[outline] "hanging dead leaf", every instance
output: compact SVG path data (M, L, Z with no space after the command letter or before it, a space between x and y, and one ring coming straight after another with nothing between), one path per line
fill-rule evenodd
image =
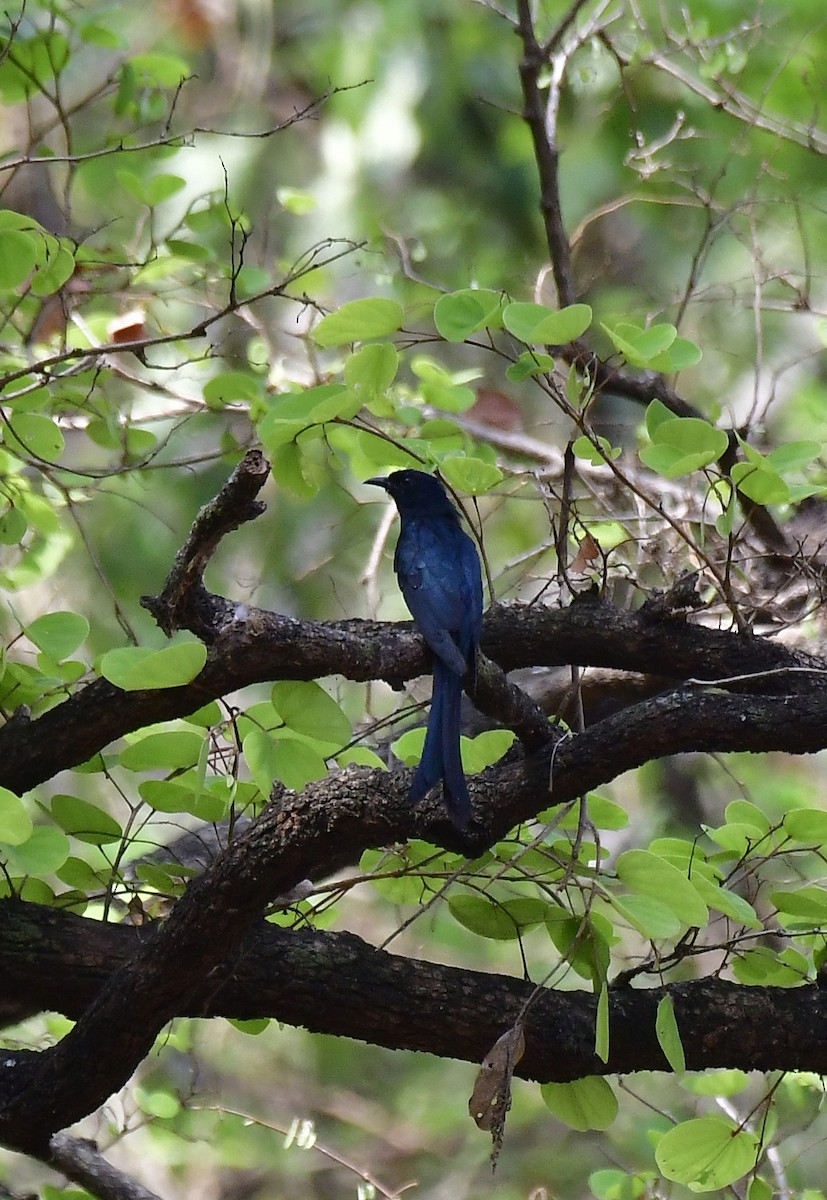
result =
M492 1134L492 1168L495 1168L503 1140L506 1115L511 1105L511 1082L516 1064L521 1060L525 1050L524 1025L519 1021L499 1038L482 1062L469 1103L469 1113L479 1128Z

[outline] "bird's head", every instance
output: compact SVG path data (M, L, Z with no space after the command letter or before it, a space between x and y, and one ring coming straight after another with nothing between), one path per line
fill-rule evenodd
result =
M401 514L428 514L457 517L457 513L450 501L440 481L435 477L424 472L411 469L403 469L391 473L390 475L370 478L364 482L383 488L395 501Z

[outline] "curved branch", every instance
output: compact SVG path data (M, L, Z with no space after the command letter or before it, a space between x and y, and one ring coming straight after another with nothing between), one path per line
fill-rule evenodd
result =
M0 1142L43 1158L53 1133L98 1107L148 1053L158 1032L176 1013L186 1009L209 974L232 955L272 897L288 891L302 879L326 875L370 849L417 836L473 855L543 808L568 801L648 760L688 750L781 750L804 754L827 746L827 687L802 696L754 696L687 690L655 698L609 718L555 747L553 759L548 748L522 762L494 766L470 782L475 819L471 836L460 838L437 802L430 801L412 810L406 802L410 773L352 768L308 786L299 796L282 790L259 819L232 844L205 874L193 881L159 929L110 977L72 1031L56 1046L0 1069Z

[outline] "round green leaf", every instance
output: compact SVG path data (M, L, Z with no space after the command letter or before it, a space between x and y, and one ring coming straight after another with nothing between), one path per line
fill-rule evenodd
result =
M585 304L574 304L553 312L541 320L533 331L532 342L550 345L564 345L578 338L588 329L592 319L592 308Z
M243 738L242 749L245 761L252 777L263 797L268 797L274 780L277 776L277 768L278 747L276 740L264 730L253 730Z
M0 842L9 845L18 845L24 843L31 835L33 826L25 806L20 798L4 787L0 787Z
M309 783L324 778L327 774L327 764L321 754L311 746L293 738L276 738L276 765L275 776L289 789L299 792Z
M36 826L28 839L18 845L6 845L2 852L9 862L13 871L28 875L41 875L55 873L69 858L70 846L68 839L63 831L51 825Z
M677 337L667 350L654 356L648 363L648 369L668 373L676 373L690 368L698 364L703 356L701 348L688 339Z
M89 622L83 615L72 612L55 612L36 619L26 628L27 635L36 646L56 662L60 662L69 656L83 643L89 632Z
M10 290L16 288L26 281L34 269L37 257L36 236L16 229L0 229L0 290Z
M737 463L732 467L731 476L733 481L744 495L760 504L768 505L786 503L790 497L789 487L785 481L770 465L768 459L759 465L749 462Z
M204 741L204 736L194 731L182 730L171 730L148 734L129 745L121 752L119 760L122 767L133 771L190 768L198 763Z
M224 371L215 376L204 385L203 397L208 406L215 408L230 404L249 403L263 396L263 381L261 377L243 371Z
M51 800L51 813L56 822L66 833L74 836L80 841L95 845L102 845L119 841L122 836L122 830L119 824L111 815L95 805L74 796L63 794L57 794Z
M474 333L485 328L498 327L501 321L502 294L488 289L464 289L441 297L434 306L434 323L441 336L446 340L452 342L461 342Z
M398 369L399 357L395 347L388 342L366 344L347 359L344 369L344 377L347 388L365 404L386 390L394 380Z
M627 362L632 366L645 367L649 366L652 360L669 349L678 335L675 326L665 323L653 325L648 328L642 328L630 323L620 323L613 328L602 326L617 350L624 355Z
M32 282L32 290L35 295L43 297L51 295L58 291L69 279L73 275L76 265L74 256L67 246L58 243L57 248L48 254L45 261L38 269Z
M462 745L463 751L462 757L464 770L469 773L477 773L501 759L515 740L515 734L510 730L503 729L486 731L472 738L465 738Z
M723 1188L744 1176L755 1166L760 1149L759 1139L753 1134L736 1128L733 1124L718 1116L706 1116L681 1123L664 1135L656 1147L655 1157L660 1170L667 1179L687 1185L691 1184L694 1191L711 1191Z
M299 733L305 734L322 742L341 746L350 740L352 732L351 724L336 701L315 681L280 681L273 686L271 697L273 706L285 725Z
M186 186L186 179L173 174L161 173L149 180L146 185L146 193L147 203L151 206L157 205L175 194Z
M478 458L462 456L443 459L440 465L440 472L450 486L456 490L471 495L480 495L489 491L502 480L503 475L499 468Z
M4 440L11 449L17 451L21 449L37 458L52 462L57 461L64 451L64 441L62 433L56 423L50 418L36 412L22 412L15 414L4 431Z
M323 318L316 327L312 335L317 344L323 347L330 347L387 335L399 329L404 321L404 310L397 301L386 298L369 298L350 302Z
M605 1130L613 1123L618 1111L617 1099L608 1081L601 1076L592 1076L565 1083L548 1083L541 1086L541 1095L546 1105L558 1119L573 1129L583 1132L590 1130Z
M714 462L725 452L728 442L727 434L699 418L673 418L658 423L651 431L652 445L640 451L641 460L652 469L668 478L673 478L690 473Z
M497 940L513 940L519 938L524 930L537 926L545 920L549 907L546 902L537 898L517 898L500 901L484 896L464 894L450 897L448 903L451 914L458 923L480 936Z
M784 829L791 838L799 841L820 844L827 841L827 811L819 809L803 808L789 811L785 814L783 822Z
M592 310L588 305L576 304L557 311L535 303L514 302L506 306L503 312L503 324L518 339L528 344L564 344L578 337L588 328L592 318Z
M206 647L200 642L187 640L172 644L158 651L143 647L127 647L115 649L104 654L99 663L99 672L110 682L125 691L146 690L183 686L195 679L203 668L207 655Z
M688 927L705 927L708 921L708 911L697 890L684 873L661 857L645 850L634 849L620 854L616 868L618 877L631 892L657 900L670 910Z

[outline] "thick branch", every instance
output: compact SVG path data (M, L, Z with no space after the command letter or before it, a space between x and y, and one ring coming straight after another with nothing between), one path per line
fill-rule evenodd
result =
M361 621L323 622L302 621L262 610L235 606L232 620L214 627L207 663L199 678L185 687L126 693L104 680L96 680L61 704L31 722L10 722L0 730L0 784L21 794L63 770L82 763L126 733L152 723L187 716L208 701L249 684L279 679L317 679L336 673L354 681L385 680L396 686L429 670L430 660L424 643L411 625ZM808 690L815 676L806 673L827 671L825 660L788 649L769 639L732 634L674 621L652 622L602 603L580 602L565 610L521 606L496 606L486 614L482 648L503 669L574 664L649 673L677 680L692 678L711 680L786 671L792 672L739 684L768 692ZM491 708L490 715L509 725L511 713ZM229 603L216 596L215 600L230 609Z
M478 1062L530 1001L526 1021L526 1051L517 1073L541 1081L563 1081L585 1075L668 1069L654 1031L657 1002L668 992L675 1003L689 1070L738 1066L744 1070L827 1070L827 1018L822 989L815 985L791 989L750 987L714 980L699 980L651 989L614 988L610 995L610 1058L604 1063L593 1054L597 999L591 992L538 989L521 979L413 960L379 951L352 934L289 930L261 924L251 931L232 958L221 963L177 1015L246 1019L269 1017L317 1032L353 1038L390 1048L423 1051L443 1057ZM9 992L33 1007L55 1009L71 1017L79 1017L115 969L154 935L152 930L106 925L37 906L0 903L0 962Z

